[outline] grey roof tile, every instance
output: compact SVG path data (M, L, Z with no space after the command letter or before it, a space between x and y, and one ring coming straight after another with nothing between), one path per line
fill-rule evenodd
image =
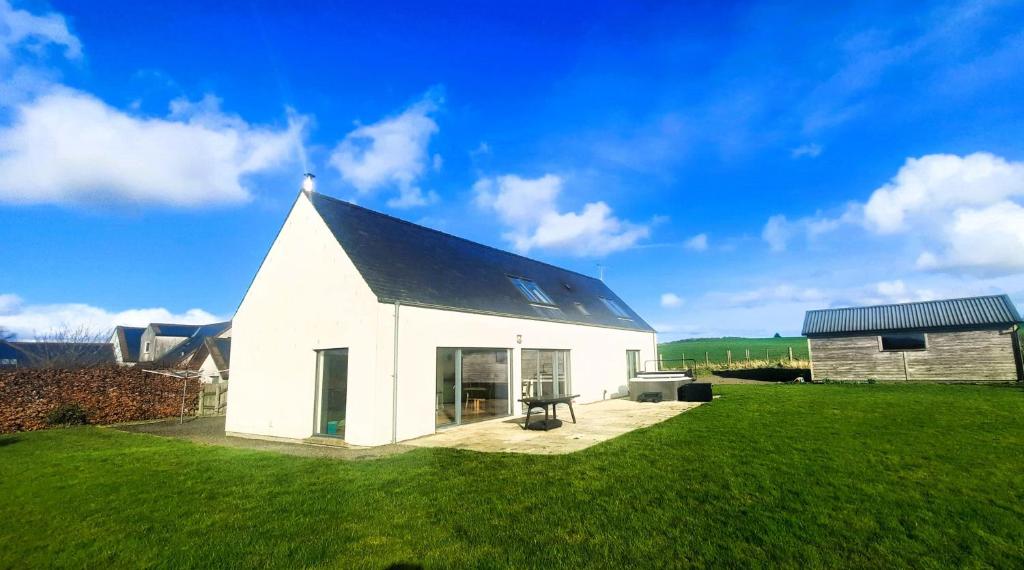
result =
M380 302L400 302L406 304L552 321L645 331L654 330L601 280L424 227L317 193L308 193L309 199ZM561 311L531 305L510 280L509 276L523 277L537 283ZM602 297L615 301L629 314L629 319L619 318L601 301ZM589 314L584 314L576 306L577 301L585 306Z

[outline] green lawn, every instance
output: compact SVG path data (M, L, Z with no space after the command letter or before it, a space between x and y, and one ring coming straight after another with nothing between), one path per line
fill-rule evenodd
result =
M400 562L439 566L573 567L786 565L791 566L1024 566L1024 391L1015 387L916 385L774 385L718 387L722 397L709 405L573 455L549 457L490 454L448 450L421 450L371 461L347 462L210 447L94 427L0 436L0 567L278 566L381 567Z
M808 360L807 338L802 337L761 338L726 337L722 338L687 339L659 344L659 352L664 359L691 358L703 363L706 352L710 363L727 363L727 350L732 350L732 357L734 362L744 361L746 355L745 351L749 349L751 360L779 360L788 357L788 349L792 346L794 359Z

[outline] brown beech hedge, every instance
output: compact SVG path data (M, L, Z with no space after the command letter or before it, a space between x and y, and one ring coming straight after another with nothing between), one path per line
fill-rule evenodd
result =
M177 416L181 410L183 386L183 380L144 372L141 368L98 367L78 369L27 369L0 370L0 433L43 429L49 427L46 416L61 406L76 405L85 411L88 424L106 424ZM200 385L196 379L189 379L185 395L185 414L195 413Z

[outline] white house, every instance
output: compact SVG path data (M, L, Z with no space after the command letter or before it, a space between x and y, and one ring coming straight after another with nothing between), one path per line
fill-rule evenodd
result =
M519 398L526 395L578 394L583 403L627 394L628 379L642 362L656 360L656 332L598 279L442 233L313 192L303 190L298 197L233 318L231 366L232 388L225 430L232 435L300 439L319 435L340 437L355 445L377 445L414 438L468 423L523 414Z

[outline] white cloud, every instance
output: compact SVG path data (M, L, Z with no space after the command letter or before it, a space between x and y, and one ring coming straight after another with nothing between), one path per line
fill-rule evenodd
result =
M762 239L768 243L771 250L775 252L785 251L792 236L792 229L785 215L773 215L767 221L762 231Z
M685 302L682 298L675 294L670 292L668 293L663 293L660 298L660 305L665 308L677 308L681 306Z
M114 108L89 94L57 86L52 92L16 107L14 123L0 130L0 202L23 204L94 204L104 201L128 202L145 206L160 205L188 207L245 202L251 195L241 181L244 176L273 169L286 164L300 146L305 119L292 116L286 129L252 125L238 117L220 112L218 100L209 96L198 103L175 101L167 118L142 118Z
M408 186L399 188L399 196L389 199L386 203L389 207L398 208L407 208L427 205L438 202L440 198L433 190L425 193L419 188L412 186Z
M708 236L704 233L696 235L685 241L683 245L687 249L694 251L706 251L708 248Z
M145 308L120 311L111 311L83 303L27 304L14 294L0 295L0 326L17 334L19 338L29 339L64 329L73 330L84 329L98 334L109 332L116 325L137 326L145 326L153 322L169 322L191 324L203 324L226 320L199 308L190 309L182 313L176 313L164 308Z
M81 57L81 44L78 38L71 33L63 16L55 13L39 16L24 10L14 9L7 0L0 0L0 60L10 58L12 48L21 47L38 51L49 45L63 46L65 58L76 59Z
M335 148L331 154L329 162L360 194L369 194L384 188L398 188L400 196L388 202L391 207L421 206L438 200L438 195L433 192L424 193L417 185L429 164L435 171L440 170L443 160L437 153L431 158L428 150L430 138L440 130L431 115L438 110L440 102L434 94L428 93L424 98L410 106L397 116L385 118L373 124L360 126L349 133Z
M906 235L909 244L921 242L929 244L926 250L919 250L916 269L988 276L1024 273L1024 162L1011 161L989 153L980 152L964 156L937 154L908 159L891 180L874 190L866 202L848 204L842 214L832 217L820 214L790 221L783 214L769 217L761 235L773 251L783 251L797 235L812 239L846 227L858 227L880 236ZM856 233L845 232L843 240L857 239Z
M791 158L816 158L822 153L823 149L820 145L813 143L809 144L805 144L792 149L791 154Z
M709 292L706 297L716 304L732 307L745 307L761 305L768 303L821 303L827 298L824 292L816 288L801 287L788 284L781 284L772 286L742 291L724 292Z
M925 270L936 270L975 273L985 275L996 275L1010 273L1024 272L1024 208L1015 202L1003 201L981 209L960 209L954 212L951 222L941 230L944 236L945 248L939 253L925 251L918 257L917 268Z
M864 221L868 228L879 233L894 233L910 229L920 218L937 216L944 219L955 208L963 206L986 206L1014 196L1024 196L1024 163L1008 161L992 154L980 152L962 157L945 154L928 155L918 158L909 158L890 181L874 191L864 206Z
M506 175L478 180L474 185L475 201L478 207L494 212L509 229L504 236L516 250L525 253L535 248L564 251L576 256L599 256L629 248L650 234L648 227L621 220L613 215L610 207L602 201L585 204L580 212L559 212L557 199L563 188L563 178L550 173L539 178L525 179L515 175Z
M0 294L0 316L8 315L12 314L21 306L22 302L21 298L19 296L12 294Z

